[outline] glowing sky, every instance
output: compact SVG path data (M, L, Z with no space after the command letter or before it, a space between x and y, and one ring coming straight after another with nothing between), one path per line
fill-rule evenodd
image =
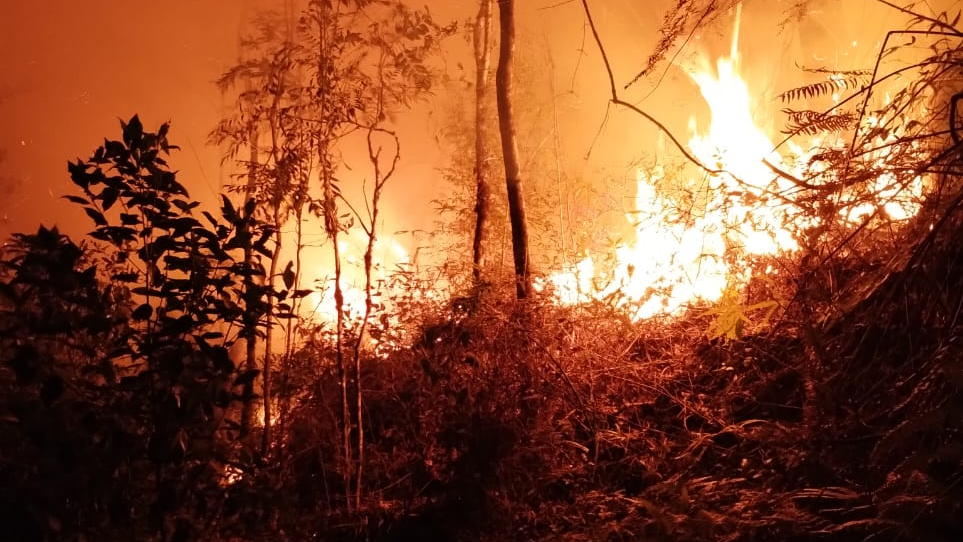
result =
M183 149L171 160L195 198L210 202L228 177L218 150L206 145L208 132L227 107L212 81L238 58L238 38L244 31L244 22L262 5L280 6L285 0L167 0L160 2L131 2L127 0L39 0L25 3L5 0L0 8L0 174L0 236L55 223L70 232L88 231L85 217L59 196L73 191L65 168L67 159L84 158L106 137L118 134L117 119L138 113L148 129L173 120L171 139ZM593 162L573 165L572 174L599 175L598 171L628 172L627 163L653 140L638 136L652 129L637 117L621 114L610 117L596 142L595 138L605 111L605 79L592 43L586 40L580 2L528 0L519 2L519 31L543 41L552 56L562 144L571 156L583 156L594 140ZM813 56L796 62L812 64L829 54L849 54L842 45L854 40L853 29L866 25L860 11L876 3L849 1L844 9L861 23L831 27L826 21L838 21L833 2L816 1L827 13L817 14L803 27L778 38L788 46L773 49L773 20L793 2L758 0L750 2L745 30L748 54L745 64L776 91L786 87L772 81L773 65L790 71L794 61L785 59L786 52ZM437 144L431 142L439 127L441 107L431 101L403 118L400 130L405 148L400 177L406 179L404 189L389 191L388 219L397 229L426 226L425 214L411 211L441 189L433 171L444 164ZM598 0L591 2L621 81L630 78L649 54L664 10L670 1ZM664 86L643 105L683 134L696 91L678 70L669 70ZM475 14L474 0L436 0L429 3L437 21L466 20ZM445 60L451 71L463 57L464 39L455 38ZM875 16L880 29L900 18ZM713 42L711 32L701 37L704 45Z

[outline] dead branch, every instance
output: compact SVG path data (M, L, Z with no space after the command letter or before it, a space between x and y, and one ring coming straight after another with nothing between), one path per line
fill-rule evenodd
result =
M666 126L654 117L635 105L620 98L618 93L612 68L605 49L591 13L587 0L580 0L595 42L599 50L607 73L610 90L610 103L624 107L641 116L656 126L661 132L665 134L686 159L709 174L716 174L729 173L724 170L715 169L708 167L690 153L685 147Z

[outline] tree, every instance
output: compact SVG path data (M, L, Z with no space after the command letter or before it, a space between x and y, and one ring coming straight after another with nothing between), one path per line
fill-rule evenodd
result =
M490 34L492 19L492 0L480 0L478 13L473 27L473 48L476 71L475 80L475 146L474 150L476 190L475 214L476 218L472 249L473 282L476 288L480 285L486 258L486 244L489 234L491 189L489 184L488 151L486 141L488 116L489 116L486 97L489 77L490 61Z
M229 144L230 151L263 145L257 174L263 201L272 209L277 232L292 213L298 218L305 207L320 218L333 255L333 299L335 307L334 364L340 386L340 448L345 495L349 508L360 504L363 451L363 416L360 380L361 342L372 317L373 299L372 261L381 193L400 155L398 141L386 127L392 113L431 91L433 75L428 62L442 38L454 31L436 24L427 10L414 10L395 0L353 0L349 1L311 0L285 34L269 21L260 25L260 37L246 42L253 55L222 77L222 89L240 85L247 89L238 96L241 113L222 122L215 131L215 139ZM364 258L366 307L360 322L351 330L347 320L341 239L353 226L362 228L367 240ZM363 181L341 177L348 171L343 143L354 135L365 135L368 164L374 177L373 190L369 195ZM284 272L285 286L298 292L299 269ZM363 206L353 204L345 193L360 187L366 199ZM381 155L383 137L392 138L393 158ZM248 135L253 127L266 136L264 144ZM268 349L265 353L265 377L270 376L268 361L274 353ZM317 176L313 196L308 193L307 181ZM276 258L268 274L268 281L274 281ZM265 402L272 386L264 382Z
M444 119L439 135L448 159L441 173L449 189L433 203L438 216L429 250L460 304L466 303L469 309L477 303L479 294L488 290L472 286L476 271L480 271L483 288L498 283L513 285L512 235L506 183L492 183L492 174L503 167L495 92L481 92L484 101L479 109L477 74L466 70L446 84ZM525 52L513 57L513 113L521 168L534 173L525 177L525 208L529 250L528 265L532 273L557 269L584 257L583 251L592 239L610 242L609 230L583 226L597 223L609 208L600 205L609 201L591 181L570 174L583 169L578 153L562 153L558 114L571 91L556 92L554 65L545 41L529 34L516 35L516 50ZM480 164L487 177L488 197L482 251L482 266L473 263L479 230L478 220L479 196L477 172ZM479 134L482 138L482 165L476 160ZM612 217L621 220L614 226L621 226L623 214ZM478 25L471 25L465 30L474 30Z
M496 74L496 89L500 131L512 230L512 240L516 290L516 296L520 299L530 297L532 284L529 266L529 254L527 226L512 104L512 85L514 42L515 38L514 25L514 0L499 0L500 42L499 62Z

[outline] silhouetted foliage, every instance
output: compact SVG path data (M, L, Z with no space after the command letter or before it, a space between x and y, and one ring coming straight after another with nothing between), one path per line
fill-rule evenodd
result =
M221 467L227 464L254 465L237 454L230 406L245 399L234 391L257 374L237 371L229 355L231 325L251 315L260 319L268 291L242 287L243 277L263 275L263 270L234 257L247 242L263 253L272 231L224 201L221 220L204 211L208 226L191 215L196 206L162 157L170 150L165 123L157 133L145 132L137 116L122 124L122 140L107 140L89 160L70 163L70 176L85 196L66 196L83 207L96 226L89 236L104 243L99 255L100 273L88 249L77 245L56 230L41 227L35 235L17 235L5 258L0 338L4 365L12 369L14 380L5 382L3 455L13 466L3 472L24 516L19 519L22 532L44 532L49 539L98 538L151 538L176 539L208 527L182 519L223 498Z

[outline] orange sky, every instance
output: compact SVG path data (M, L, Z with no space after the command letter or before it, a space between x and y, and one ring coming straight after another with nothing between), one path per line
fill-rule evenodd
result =
M105 138L119 135L117 119L137 113L151 130L166 120L173 120L171 140L183 148L171 161L195 198L211 202L227 175L219 160L220 152L206 144L207 134L226 107L212 81L236 60L243 23L260 5L281 5L281 0L166 0L159 2L132 2L128 0L40 0L32 2L5 2L0 15L0 171L0 236L35 229L38 223L57 224L73 234L87 231L90 225L77 208L59 197L74 190L66 172L66 160L87 157ZM592 42L584 41L580 2L529 0L519 3L519 30L544 41L554 57L556 89L560 92L574 87L577 92L558 99L564 149L571 157L584 155L595 135L605 109L603 74ZM425 212L410 212L441 190L434 171L443 165L437 146L431 142L439 124L440 104L428 103L402 118L401 133L405 156L399 176L406 181L401 189L389 189L389 218L394 230L429 226ZM774 41L804 47L813 55L849 40L854 28L830 28L835 2L814 2L828 10L798 33L776 38L771 19L793 2L756 0L747 4L747 68L774 90L781 90L772 80L773 66L792 67L792 62L813 65L815 61L785 59L793 49L773 47ZM667 0L652 3L635 0L596 0L591 2L622 81L632 76L648 55ZM606 125L591 163L572 166L587 175L626 172L629 161L651 142L651 128L635 116L618 114ZM694 88L677 70L669 70L664 87L642 106L667 121L684 141L687 116L702 106L693 104ZM466 20L474 14L474 0L434 1L432 10L437 20ZM724 30L703 36L704 42L729 43ZM447 60L453 65L465 41L456 37ZM873 5L872 1L848 0L849 12L857 4ZM875 16L882 29L899 17L885 20ZM581 49L589 52L578 61Z
M170 160L195 198L211 202L228 173L220 164L220 152L206 143L208 133L227 106L212 82L236 60L244 22L260 7L282 5L278 0L170 0L159 2L130 2L126 0L46 0L35 2L5 3L0 22L0 74L0 150L0 234L5 238L10 232L30 230L41 222L80 234L90 226L78 208L59 197L74 190L65 170L67 159L86 158L105 138L119 135L117 119L137 113L149 130L171 119L171 140L183 148ZM438 128L433 106L429 103L405 118L401 129L406 143L401 173L420 180L422 190L402 190L400 198L434 192L433 171L441 165L436 146L425 144ZM474 14L473 0L434 2L433 14L439 21L464 20ZM552 25L553 17L568 16L578 5L553 8L546 23ZM462 38L454 38L453 49L464 47Z

